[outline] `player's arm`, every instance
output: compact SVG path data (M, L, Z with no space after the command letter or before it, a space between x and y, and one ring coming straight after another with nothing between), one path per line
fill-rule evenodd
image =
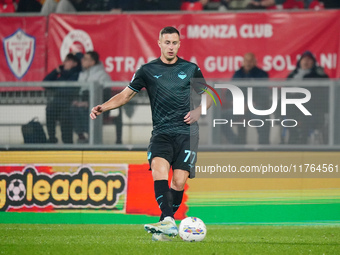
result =
M121 107L122 106L131 100L137 93L128 87L127 87L125 89L116 95L112 97L107 101L104 103L100 105L98 105L92 108L90 115L91 119L95 119L96 117L97 116L104 112Z
M199 105L198 107L193 110L189 112L188 112L184 118L184 122L187 124L191 124L199 120L199 119L201 115L201 111L202 105ZM212 103L213 102L211 97L206 93L208 92L205 92L201 94L201 96L204 95L206 96L207 102L207 109L209 109L211 107Z
M205 95L207 100L207 109L209 109L211 107L212 103L212 99L211 97L207 95L207 93L202 91L202 86L206 88L204 88L205 90L209 89L205 86L206 84L203 75L199 67L197 66L196 65L196 70L193 78L198 79L192 85L195 91L202 96L203 95ZM185 117L184 118L184 122L187 124L191 124L199 120L199 119L201 115L201 110L202 106L200 104L197 108L187 113Z

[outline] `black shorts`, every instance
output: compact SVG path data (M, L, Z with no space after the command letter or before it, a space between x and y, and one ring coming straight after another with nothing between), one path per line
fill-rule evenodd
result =
M177 135L159 134L151 137L150 142L148 149L148 160L151 168L151 162L154 157L160 157L166 159L169 163L173 170L178 169L185 170L189 172L189 178L195 178L195 164L197 160L198 136L182 135Z

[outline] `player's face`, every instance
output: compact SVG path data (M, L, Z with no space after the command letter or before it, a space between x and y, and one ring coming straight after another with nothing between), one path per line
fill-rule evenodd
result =
M160 38L158 42L158 44L161 50L161 60L166 63L171 64L176 62L177 60L177 55L180 44L179 36L176 32L171 34L163 34Z

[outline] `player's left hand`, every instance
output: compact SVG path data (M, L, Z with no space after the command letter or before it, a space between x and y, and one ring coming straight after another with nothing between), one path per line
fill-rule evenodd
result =
M201 111L200 112L200 107L197 108L192 111L188 112L184 118L184 122L189 125L194 123L199 120Z

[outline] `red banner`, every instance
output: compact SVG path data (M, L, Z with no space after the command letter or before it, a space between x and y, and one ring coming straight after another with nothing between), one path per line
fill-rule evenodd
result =
M46 27L47 21L46 17L38 16L40 17L0 17L0 36L1 40L0 61L0 81L40 81L44 78L46 71Z
M242 63L243 55L248 52L254 52L257 57L259 66L269 73L271 78L285 78L294 69L300 54L307 50L312 51L329 76L335 78L340 78L339 61L340 11L300 12L285 13L281 12L222 14L190 14L116 15L88 16L52 15L50 19L49 36L50 57L48 63L48 70L54 68L69 49L73 49L73 44L80 44L83 51L92 47L100 53L102 61L114 80L130 80L136 69L142 64L159 56L160 52L157 42L159 32L162 27L171 25L177 27L181 34L181 48L178 54L188 60L198 63L206 78L230 78Z
M139 165L141 164L135 165L129 165L127 192L126 207L126 214L143 214L155 216L161 216L161 211L154 196L154 182L150 171L149 170L150 167L149 164ZM188 189L188 184L185 184L183 199L181 205L175 214L175 219L184 219L188 210L188 207L186 203L188 199L187 191ZM170 170L169 175L169 187L171 182L172 176L172 170Z
M181 45L179 56L198 64L206 78L230 78L242 63L243 55L248 52L253 52L257 57L258 65L269 73L270 78L285 78L295 68L297 60L304 51L309 50L313 52L320 65L324 67L327 74L332 78L340 78L339 60L340 46L340 11L335 10L319 11L244 13L232 13L210 14L204 13L184 14L180 13L172 14L128 14L80 15L50 15L48 25L48 39L45 45L46 18L40 17L2 17L0 21L7 26L1 26L0 31L3 48L0 54L0 81L35 81L42 80L45 74L60 64L68 52L85 52L91 50L98 51L106 70L111 76L114 81L129 81L139 66L160 55L160 50L157 44L158 34L161 28L165 26L174 26L178 28L181 34ZM47 59L47 69L44 63Z

